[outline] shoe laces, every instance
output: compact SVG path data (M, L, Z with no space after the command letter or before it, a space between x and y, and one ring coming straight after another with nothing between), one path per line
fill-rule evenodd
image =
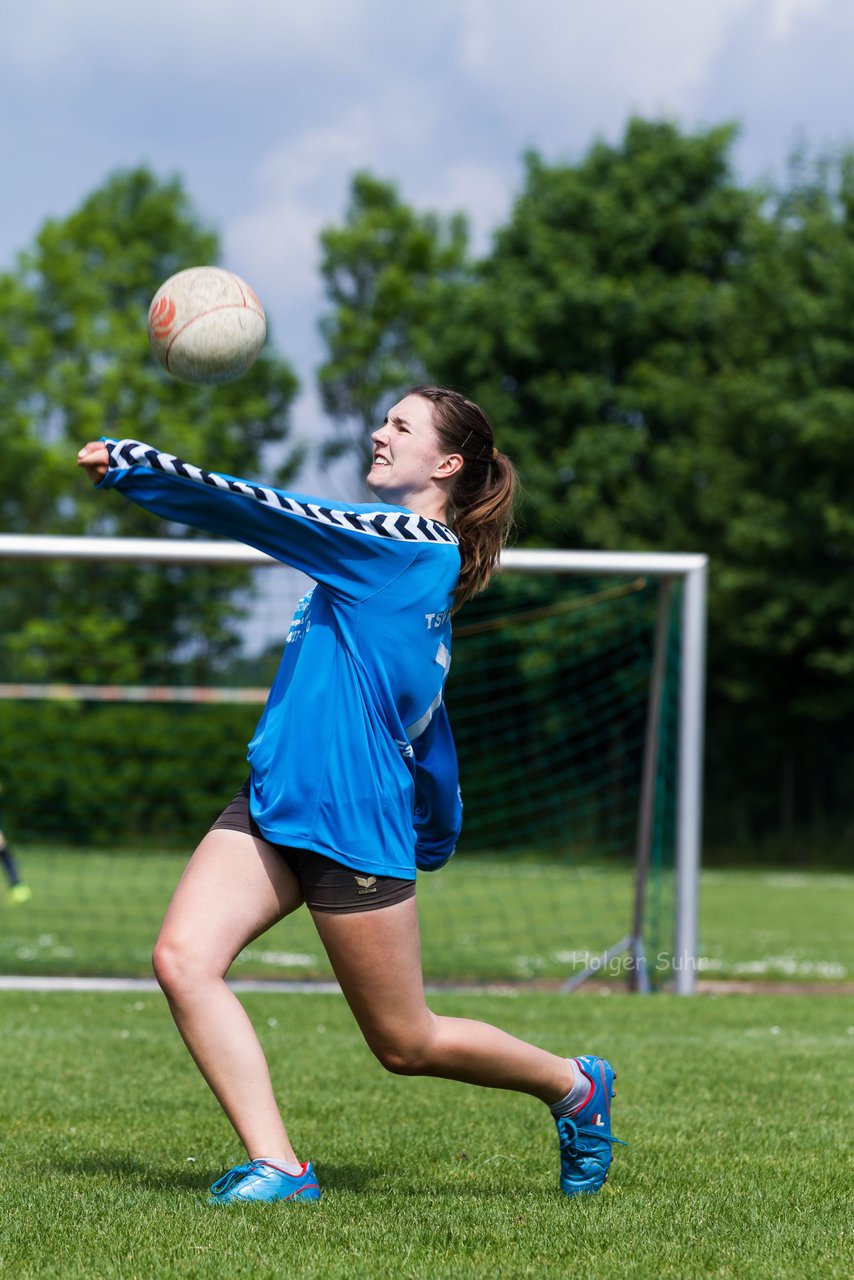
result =
M215 1195L221 1195L225 1193L251 1173L256 1171L256 1161L245 1164L236 1166L231 1169L213 1184L210 1189L211 1193Z
M582 1155L578 1145L578 1138L583 1136L594 1138L612 1145L616 1144L627 1146L628 1143L615 1137L609 1133L604 1133L601 1128L592 1126L577 1126L571 1117L567 1116L557 1119L557 1127L561 1152L570 1155Z

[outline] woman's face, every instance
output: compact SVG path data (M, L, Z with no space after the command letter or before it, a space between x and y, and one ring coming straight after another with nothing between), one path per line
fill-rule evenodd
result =
M431 487L430 482L448 456L441 451L433 423L433 407L430 401L418 395L408 395L390 409L382 426L372 433L373 461L367 477L367 482L372 491L386 502L411 508Z

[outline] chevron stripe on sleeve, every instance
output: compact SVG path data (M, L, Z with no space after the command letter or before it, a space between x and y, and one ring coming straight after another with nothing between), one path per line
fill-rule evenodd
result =
M405 542L425 542L458 544L458 537L445 524L411 513L389 509L355 509L323 504L268 487L233 478L192 465L173 455L136 440L125 439L120 441L107 441L111 468L128 468L139 465L216 489L241 495L294 516L328 526L351 530L369 536Z

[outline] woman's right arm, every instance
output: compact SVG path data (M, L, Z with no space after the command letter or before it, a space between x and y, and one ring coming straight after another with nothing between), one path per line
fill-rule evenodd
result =
M417 557L426 543L458 560L457 538L442 525L389 507L332 504L223 474L208 471L136 440L109 441L86 444L77 461L102 488L116 487L128 499L164 519L241 541L301 570L346 598L361 599L383 588Z

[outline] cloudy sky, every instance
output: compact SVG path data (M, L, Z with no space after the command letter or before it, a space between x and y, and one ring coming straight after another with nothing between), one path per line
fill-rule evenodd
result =
M793 146L804 139L816 151L854 140L854 3L850 0L437 0L419 6L378 0L148 0L140 6L97 0L0 0L0 173L0 268L9 267L48 216L65 217L116 168L146 163L161 177L181 174L200 214L221 232L225 263L251 282L267 306L274 344L295 363L304 385L295 420L302 435L315 435L320 424L311 375L320 353L316 327L322 300L317 272L317 231L343 213L350 176L359 167L396 182L404 198L421 209L467 212L481 247L508 209L521 180L521 153L533 146L549 161L577 159L597 136L616 141L630 113L673 118L687 129L736 119L743 127L736 163L745 178L779 175Z

